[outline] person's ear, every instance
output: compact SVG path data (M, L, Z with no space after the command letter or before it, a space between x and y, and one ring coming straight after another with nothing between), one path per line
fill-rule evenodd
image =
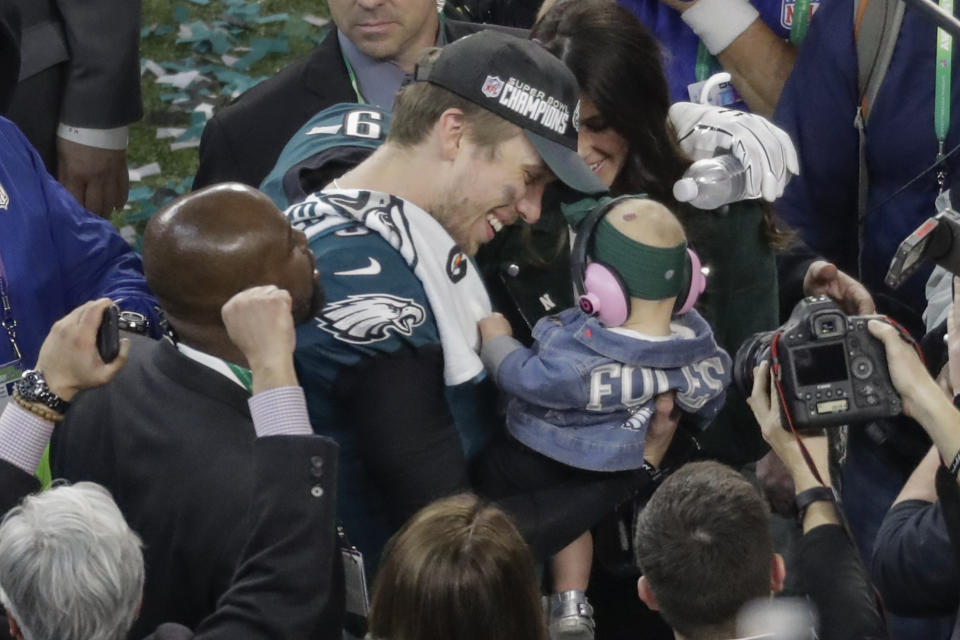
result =
M653 593L645 576L641 576L638 581L638 595L641 601L645 603L648 608L653 611L659 611L659 606Z
M435 125L435 131L438 137L439 149L441 155L444 160L453 160L460 151L463 139L465 127L465 120L463 110L456 108L450 108L443 112Z
M770 587L771 593L776 594L780 593L783 589L786 576L786 571L785 562L782 556L778 553L774 553L771 558L771 566Z

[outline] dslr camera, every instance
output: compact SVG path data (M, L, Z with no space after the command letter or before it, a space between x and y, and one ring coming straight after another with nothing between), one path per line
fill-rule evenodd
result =
M955 178L951 185L951 189L940 194L935 203L937 214L925 221L900 243L885 277L885 284L891 288L897 288L927 263L931 261L954 274L960 274L960 213L954 200L960 199L960 178ZM952 197L955 192L958 198Z
M777 330L755 334L738 349L734 365L734 378L738 388L745 396L749 396L753 386L753 368L775 356L779 362L783 409L790 417L796 430L815 429L894 416L901 413L901 399L891 381L883 344L867 331L867 322L872 318L865 316L846 316L828 296L812 296L804 299L796 306L787 322ZM776 354L772 350L776 339Z

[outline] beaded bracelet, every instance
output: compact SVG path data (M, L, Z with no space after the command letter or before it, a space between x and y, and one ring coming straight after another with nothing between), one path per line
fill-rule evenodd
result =
M28 401L21 396L17 390L14 390L12 397L15 403L25 410L26 410L49 422L59 422L64 419L64 415L56 412L45 406Z

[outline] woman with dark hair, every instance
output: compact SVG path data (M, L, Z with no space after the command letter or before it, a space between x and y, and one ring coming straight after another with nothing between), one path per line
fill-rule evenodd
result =
M656 40L633 14L609 0L560 0L537 23L530 34L571 67L582 89L579 113L579 153L615 195L643 193L673 210L684 225L691 243L709 271L708 286L697 307L713 328L719 344L732 354L752 334L778 325L778 293L774 250L786 243L786 234L775 229L770 208L759 200L742 201L716 211L702 211L676 201L672 187L692 162L680 148L668 117L670 98L661 62L662 53ZM564 196L557 187L545 200L540 220L535 226L520 225L502 231L477 255L496 309L506 315L520 342L529 342L529 328L545 315L573 306L568 227L575 228L595 202L560 203ZM728 407L710 430L698 436L699 443L713 456L738 465L758 459L766 450L742 397L732 392Z
M610 188L613 194L646 193L652 198L668 205L676 205L672 192L673 185L690 164L676 143L676 137L668 122L668 111L671 104L667 82L663 70L661 49L655 37L625 9L607 0L560 0L538 21L531 32L531 38L538 40L572 70L581 88L580 123L580 154Z
M432 640L445 639L468 640L548 640L541 610L533 560L525 542L508 516L498 508L467 493L435 501L415 514L388 543L373 589L367 638L382 640Z
M659 44L633 14L609 0L560 0L541 17L530 34L569 66L580 84L581 95L578 115L579 153L615 196L642 193L672 209L684 225L690 242L709 270L708 286L697 307L713 328L717 342L732 355L750 335L778 326L778 292L774 250L786 237L774 227L769 206L757 200L739 202L715 211L702 211L676 201L672 187L692 163L681 149L667 115L671 105ZM560 203L564 196L556 189L552 204L546 197L540 221L532 227L524 226L502 231L477 255L496 309L507 316L519 341L529 342L529 330L541 317L573 306L568 228L575 229L596 202ZM707 431L694 435L699 454L737 466L757 460L767 451L743 397L731 388L726 406ZM509 485L509 478L482 477L478 487ZM597 536L598 549L603 547L603 532ZM479 465L481 477L490 468Z

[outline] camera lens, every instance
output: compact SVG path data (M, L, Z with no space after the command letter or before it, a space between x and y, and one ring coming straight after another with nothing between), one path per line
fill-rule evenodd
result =
M753 368L770 358L770 345L775 332L771 331L755 334L741 345L736 354L734 361L733 373L734 381L739 391L746 397L751 394L754 381L753 374Z

